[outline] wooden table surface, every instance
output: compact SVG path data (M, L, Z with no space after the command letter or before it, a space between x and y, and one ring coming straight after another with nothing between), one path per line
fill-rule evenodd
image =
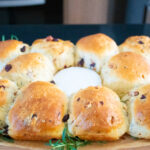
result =
M123 138L117 141L113 142L108 142L104 144L93 144L89 145L79 148L79 150L150 150L150 140L144 140L134 139L128 136L124 136ZM50 147L45 145L45 142L39 142L21 141L16 141L13 143L9 143L5 141L0 141L0 150L50 150Z

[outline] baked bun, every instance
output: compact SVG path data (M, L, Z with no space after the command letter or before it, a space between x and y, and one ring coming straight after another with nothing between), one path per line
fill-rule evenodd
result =
M118 47L113 39L112 39L106 35L101 33L97 33L99 34L95 34L84 37L79 40L76 45L76 56L75 61L77 66L81 66L92 69L98 72L100 72L100 70L104 63L111 57L118 53Z
M89 87L83 90L81 90L76 94L75 94L70 103L70 118L68 122L68 128L71 135L76 136L84 140L98 141L101 140L108 141L117 140L121 136L127 131L128 123L127 119L126 114L123 108L123 104L121 103L119 98L116 93L112 91L112 90L105 87L101 87L97 86L99 87Z
M48 82L44 82L38 81L30 84L25 88L23 88L19 95L17 97L13 107L12 108L9 112L8 115L8 119L7 121L9 126L8 130L8 134L14 139L19 140L34 140L47 141L53 138L58 139L62 138L62 134L64 127L63 117L66 115L67 107L67 99L64 93L60 90L53 84Z
M94 71L89 69L78 67L69 67L71 68L64 69L58 72L54 77L54 81L59 88L69 97L73 94L77 92L81 89L88 88L86 87L92 86L96 86L101 85L101 79L99 75Z
M123 101L127 101L128 106L129 122L129 131L128 131L130 135L135 137L140 138L150 139L150 84L148 85L147 85L131 90L127 95L122 98Z
M150 59L150 37L146 36L132 36L128 38L119 46L120 51L123 52L129 51L134 52L140 54L144 56L148 59Z
M0 128L3 128L6 124L5 120L11 105L13 103L17 93L17 88L16 84L11 81L4 79L0 79Z
M29 52L29 45L26 44L21 41L13 40L8 40L4 41L0 41L0 72L6 64L13 59L20 55L25 54Z
M43 54L49 58L49 59L53 61L55 68L56 72L57 71L61 69L69 67L74 65L74 47L73 43L69 41L65 41L60 39L56 39L51 36L48 37L44 39L39 39L34 41L31 47L31 52L38 52Z
M21 55L17 57L13 60L9 62L1 72L0 75L1 76L5 78L7 78L17 83L18 86L21 87L31 82L40 80L43 81L48 81L52 80L53 76L54 68L53 64L48 60L48 58L43 55L39 53L31 53L29 54Z
M128 91L137 86L143 85L149 83L150 83L150 65L148 62L142 55L131 52L123 52L119 54L116 54L118 55L112 57L103 67L101 72L101 76L103 81L103 85L108 87L112 89L116 92L121 96L122 96L128 92Z

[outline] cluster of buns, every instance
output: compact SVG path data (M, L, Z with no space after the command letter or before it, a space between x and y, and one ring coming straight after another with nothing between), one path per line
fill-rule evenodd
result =
M8 135L17 140L37 140L46 141L50 139L61 139L65 126L68 126L68 134L71 136L77 136L84 140L90 140L97 141L101 140L110 141L116 140L126 133L136 137L150 139L150 61L150 38L146 36L132 36L125 40L125 42L118 46L113 39L102 33L99 33L81 38L76 45L69 41L65 41L49 36L43 39L35 40L31 46L15 40L1 41L0 44L0 128L6 128L8 125ZM67 97L64 92L60 90L53 80L56 72L65 68L71 67L72 66L84 67L96 71L102 79L102 86L91 86L80 90L75 93L71 97Z

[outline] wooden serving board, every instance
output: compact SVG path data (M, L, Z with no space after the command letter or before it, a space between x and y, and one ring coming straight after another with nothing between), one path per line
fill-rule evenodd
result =
M80 149L78 150L150 150L150 140L142 140L137 139L137 140L130 137L126 135L121 139L117 141L113 142L109 142L102 144L93 144L78 148ZM48 150L52 149L50 147L45 145L45 142L39 142L21 141L15 141L14 143L10 143L1 140L0 143L0 150Z

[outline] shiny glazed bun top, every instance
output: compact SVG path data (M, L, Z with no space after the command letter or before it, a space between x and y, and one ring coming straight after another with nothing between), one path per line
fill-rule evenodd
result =
M38 52L43 54L51 60L52 60L53 63L55 67L55 71L57 71L64 68L69 67L74 65L74 44L71 42L70 41L66 41L52 37L53 36L49 36L43 39L38 39L33 42L31 48L31 52Z
M149 83L150 81L150 65L146 59L142 56L139 54L138 54L131 52L123 52L119 54L116 54L118 55L112 57L104 66L102 69L101 76L102 74L103 83L104 85L109 87L114 90L121 96L126 93L131 89L134 87Z
M4 127L6 124L5 120L11 105L14 101L15 98L17 94L18 86L17 88L16 84L9 80L5 79L0 79L0 129Z
M73 136L77 136L82 139L91 140L114 140L119 139L119 137L125 133L127 129L127 119L124 112L123 107L117 94L112 91L112 90L105 87L101 87L97 86L99 87L89 87L85 89L81 90L76 94L74 96L70 103L69 111L70 113L70 118L68 123L69 125L69 131Z
M40 140L45 141L49 140L53 138L59 139L61 138L64 127L63 117L66 115L67 107L67 100L66 95L53 84L48 82L44 82L38 81L37 82L33 82L26 87L25 86L17 97L13 107L12 108L9 112L8 117L8 124L9 126L8 133L12 138L20 140Z
M79 40L76 45L76 65L80 66L84 66L84 67L92 69L98 72L100 72L100 70L103 64L112 56L118 53L118 49L117 45L114 40L107 36L107 35L100 33L96 34L95 34L87 36L84 37Z
M129 117L130 122L129 131L128 131L130 135L136 137L141 138L150 139L150 104L150 84L137 88L132 89L131 91L122 98L123 101L127 101Z
M4 41L0 41L0 69L1 71L5 64L7 63L13 59L20 55L25 54L29 52L29 45L26 44L21 41L13 40L8 40Z
M150 37L146 36L130 36L132 37L128 37L119 47L120 51L123 52L129 51L134 52L140 54L144 56L149 60L150 58Z
M48 58L43 55L39 53L28 53L30 54L25 54L17 57L8 63L0 73L0 77L1 76L5 78L9 79L15 82L20 87L24 87L22 86L26 85L31 82L36 81L48 81L52 80L54 71L54 67L52 63L52 62L49 61Z

